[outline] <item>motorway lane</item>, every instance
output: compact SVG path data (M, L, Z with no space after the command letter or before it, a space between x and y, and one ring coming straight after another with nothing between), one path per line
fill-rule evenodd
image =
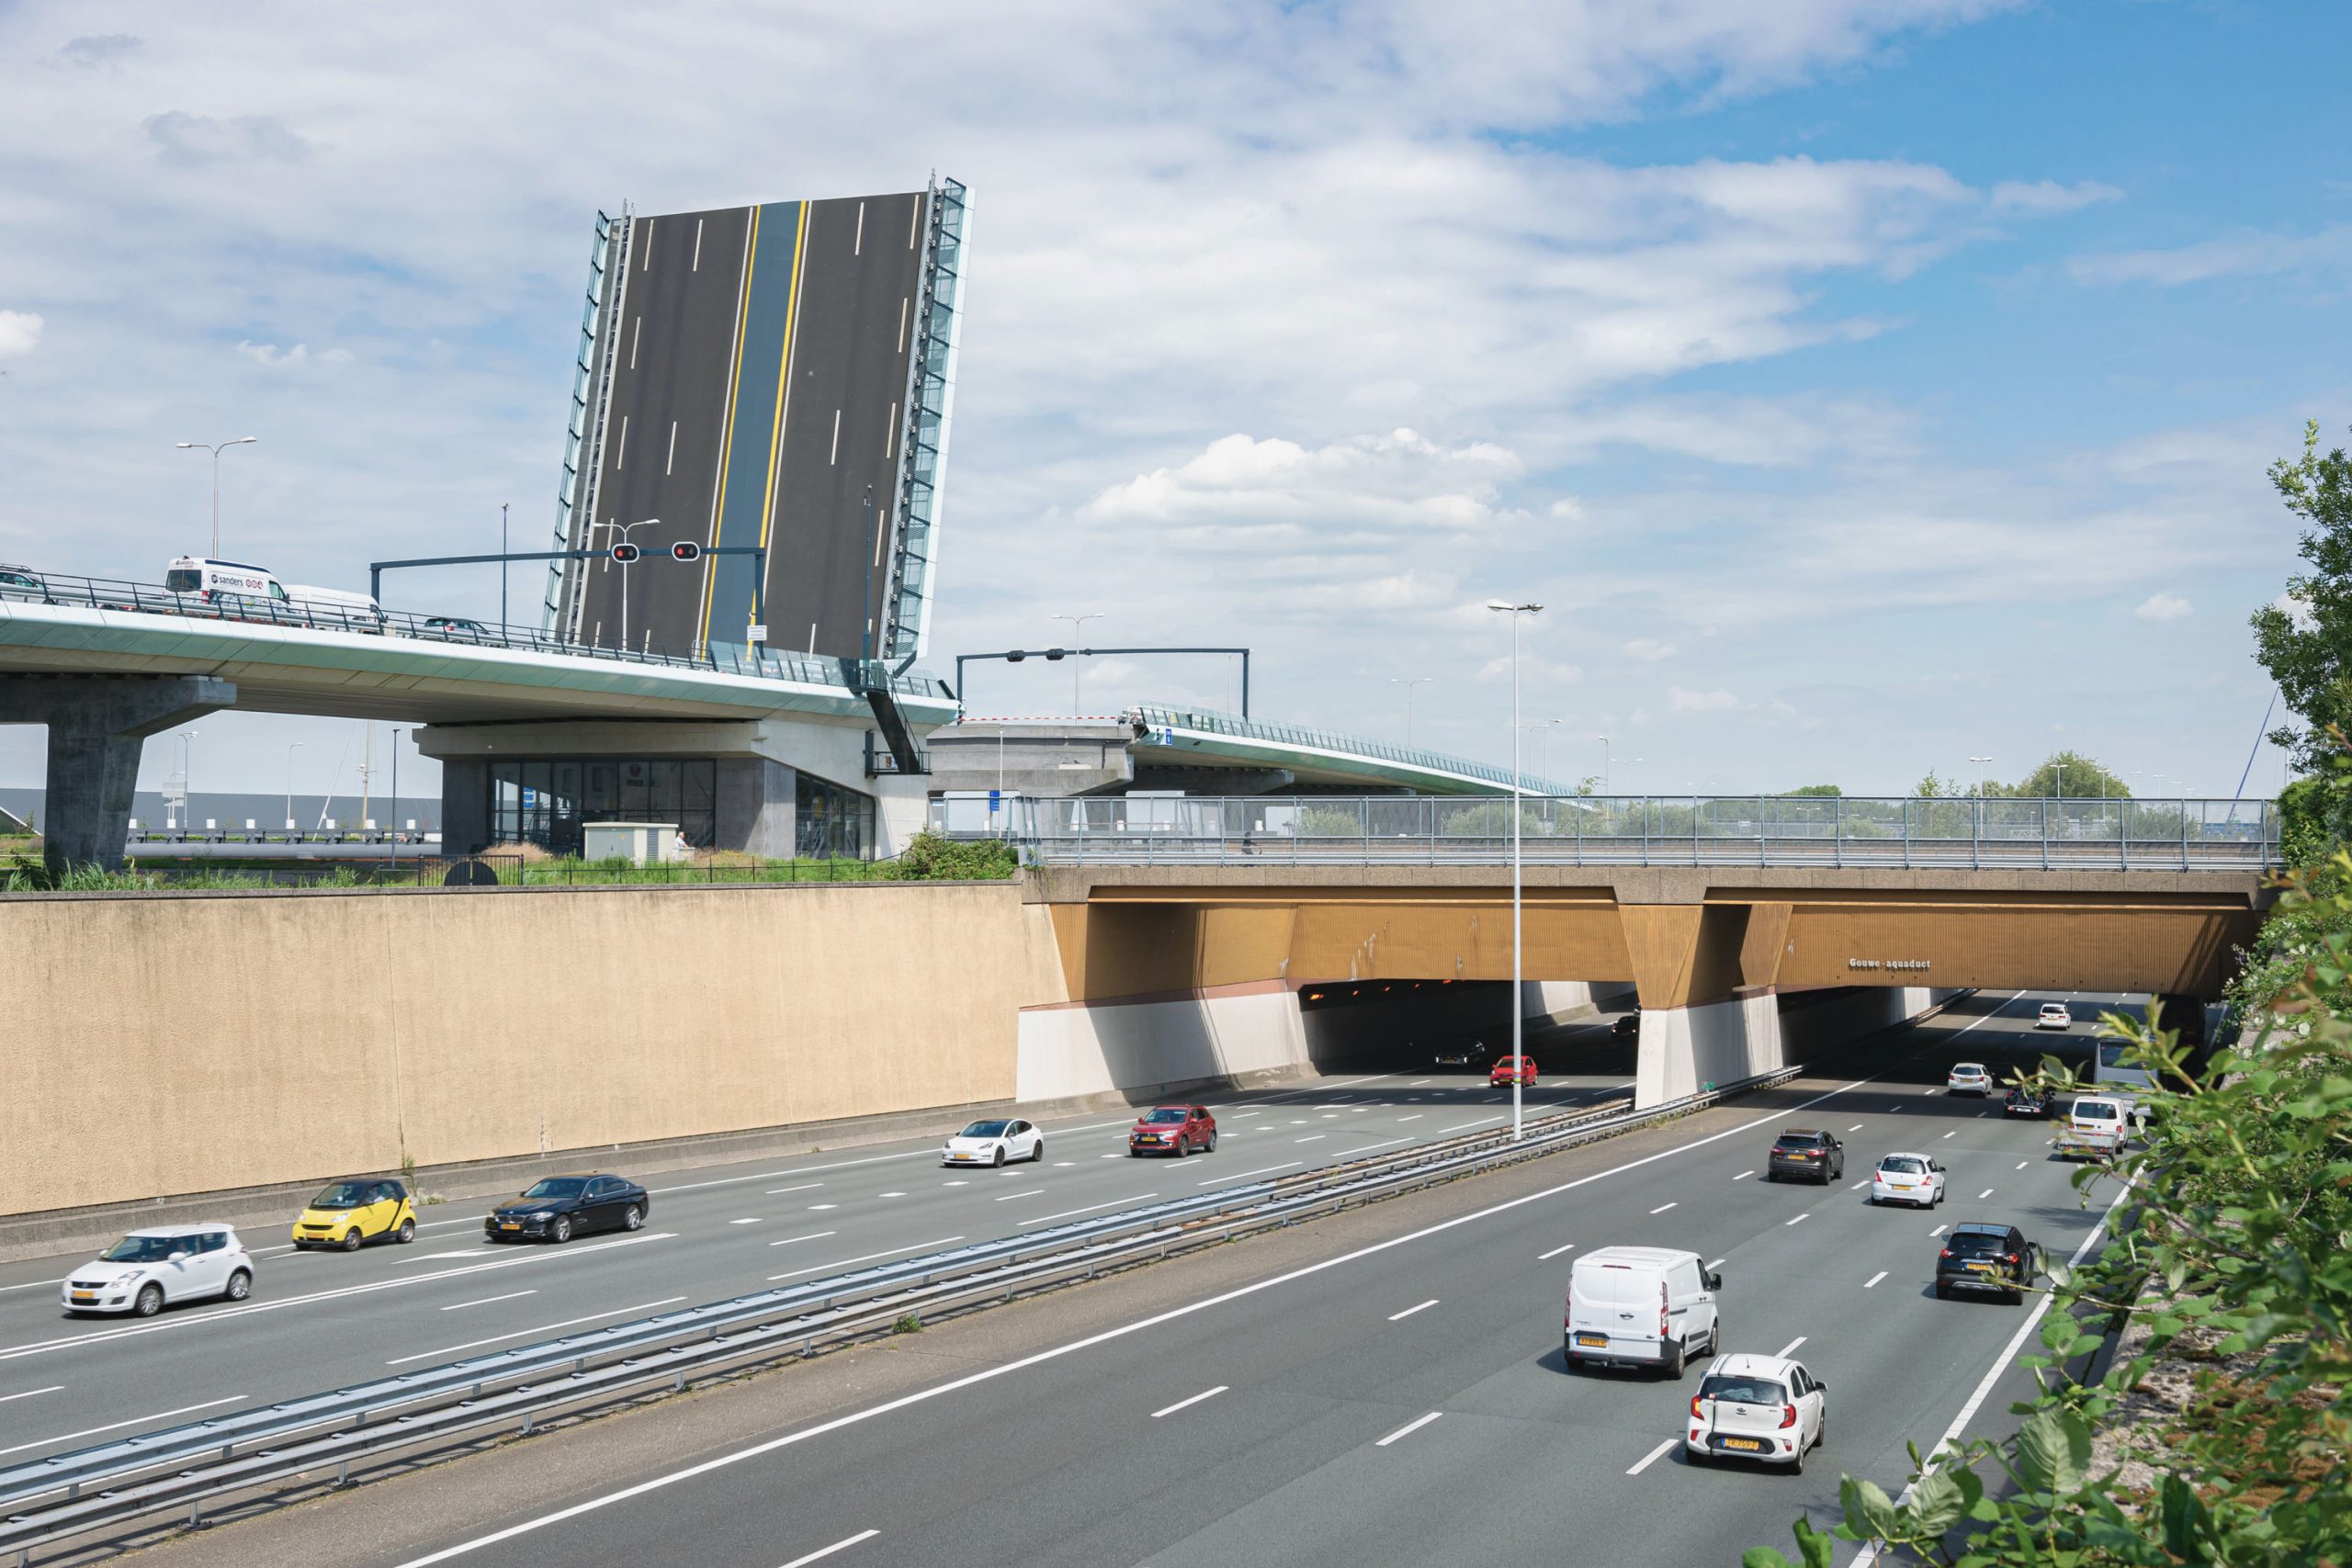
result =
M933 1138L667 1175L649 1181L654 1209L643 1233L583 1236L566 1246L485 1246L478 1229L486 1200L423 1208L421 1239L411 1247L374 1245L356 1254L289 1251L275 1228L243 1233L261 1256L254 1300L174 1307L154 1320L61 1318L56 1285L80 1256L0 1266L0 1463L163 1424L163 1413L237 1409L660 1311L1047 1225L1057 1219L1284 1174L1487 1124L1509 1113L1502 1096L1466 1074L1331 1080L1310 1087L1211 1098L1222 1133L1218 1152L1178 1161L1126 1158L1122 1135L1132 1118L1110 1111L1048 1122L1045 1161L992 1170L942 1169ZM1528 1100L1538 1108L1611 1098L1626 1090L1631 1063L1598 1024L1569 1026L1544 1043L1555 1053L1580 1048L1603 1073L1547 1080Z
M1555 1186L1200 1303L1187 1298L1182 1264L1163 1271L1167 1313L696 1465L677 1478L617 1476L568 1499L570 1516L517 1512L504 1539L455 1536L441 1550L469 1562L546 1565L675 1560L768 1568L838 1544L843 1567L970 1559L1080 1563L1224 1560L1343 1563L1555 1559L1627 1563L1728 1562L1760 1540L1780 1545L1798 1511L1832 1520L1841 1468L1896 1488L1908 1474L1905 1439L1930 1446L1980 1388L2033 1309L1930 1297L1935 1235L1960 1218L2014 1218L2057 1257L2072 1253L2095 1225L2046 1147L2047 1128L1941 1092L1942 1069L1956 1059L2025 1066L2054 1043L2030 1032L2031 997L1967 1002L1874 1055L1881 1077L1851 1088L1821 1081L1527 1168L1559 1171ZM1727 1346L1772 1353L1792 1345L1830 1388L1829 1446L1806 1474L1686 1465L1672 1440L1695 1381L1562 1371L1557 1334L1570 1250L1630 1241L1693 1247L1724 1271ZM1931 1148L1951 1168L1953 1199L1935 1213L1871 1209L1854 1187L1879 1152ZM1827 1189L1762 1182L1764 1154L1779 1125L1827 1124L1849 1144L1846 1181ZM1984 1400L1974 1430L1997 1427L2015 1379Z

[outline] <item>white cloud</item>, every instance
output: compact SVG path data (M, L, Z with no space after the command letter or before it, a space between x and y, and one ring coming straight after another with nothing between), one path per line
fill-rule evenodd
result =
M1668 688L1668 705L1669 711L1701 713L1733 711L1747 706L1732 693L1720 689L1704 692L1696 692L1676 686Z
M2342 271L2352 263L2352 225L2338 225L2301 237L2250 232L2220 238L2177 248L2086 255L2071 262L2069 271L2077 281L2088 284L2145 283L2161 287L2181 286L2232 276L2285 276Z
M2318 625L2307 601L2290 592L2282 592L2271 601L2269 607L2276 609L2286 615L2297 630L2308 632Z
M1623 644L1623 652L1631 659L1644 662L1655 662L1663 660L1673 656L1677 650L1675 645L1670 642L1649 638L1634 638Z
M1583 680L1583 670L1577 665L1557 661L1523 652L1521 660L1521 683L1530 690L1577 684ZM1477 679L1482 682L1510 682L1513 667L1510 658L1506 655L1489 660L1478 671Z
M2138 618L2159 622L2177 620L2191 615L2193 606L2188 599L2161 591L2154 593L2137 606L2133 612Z
M1079 511L1084 521L1181 528L1190 525L1213 525L1222 543L1238 533L1296 533L1304 523L1327 524L1343 534L1352 530L1442 532L1480 526L1493 518L1499 480L1518 476L1521 467L1514 453L1488 443L1444 448L1407 428L1385 435L1354 438L1310 449L1287 440L1233 434L1219 439L1180 466L1159 468L1102 491Z
M2124 193L2116 187L2095 181L2082 181L2070 185L2046 179L2033 182L2002 181L1993 185L1986 204L1994 210L2049 214L2073 211L2091 205L2121 199Z
M295 367L312 362L322 364L341 364L349 362L352 356L347 350L329 349L312 356L305 344L298 343L283 350L277 344L240 341L236 346L237 352L255 364L270 367Z
M40 314L0 310L0 359L28 355L39 344L45 321Z

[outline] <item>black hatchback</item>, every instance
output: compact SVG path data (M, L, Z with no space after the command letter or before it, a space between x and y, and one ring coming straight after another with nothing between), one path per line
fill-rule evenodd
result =
M1768 1166L1768 1180L1777 1181L1784 1176L1801 1177L1826 1185L1842 1179L1844 1168L1843 1145L1835 1135L1826 1131L1787 1128L1774 1140Z
M1948 1299L1953 1291L1988 1292L2000 1295L2012 1303L2022 1301L2025 1289L2042 1270L2042 1255L2038 1245L2026 1239L2016 1226L1993 1223L1968 1222L1953 1225L1944 1239L1936 1265L1934 1290L1938 1299Z
M638 1230L650 1213L650 1197L645 1189L624 1177L600 1173L584 1173L544 1178L516 1198L499 1204L485 1220L485 1239L494 1242L530 1239L562 1243L580 1232L600 1229Z

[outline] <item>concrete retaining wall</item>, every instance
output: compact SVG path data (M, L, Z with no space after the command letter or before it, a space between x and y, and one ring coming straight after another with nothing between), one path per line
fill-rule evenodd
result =
M1690 1008L1645 1010L1642 1019L1636 1077L1636 1106L1646 1107L1682 1098L1712 1084L1724 1084L1794 1065L1917 1017L1955 992L1922 987L1856 987L1831 990L1758 995Z
M874 885L748 889L605 888L397 893L0 897L0 1215L400 1168L404 1158L429 1167L1006 1100L1016 1093L1016 1019L1023 1005L1067 996L1046 914L1011 885Z
M1018 1023L1016 1097L1025 1102L1117 1091L1144 1099L1212 1081L1295 1072L1313 1060L1295 991L1280 984L1216 988L1183 998L1092 1005L1075 1004L1023 1010Z

